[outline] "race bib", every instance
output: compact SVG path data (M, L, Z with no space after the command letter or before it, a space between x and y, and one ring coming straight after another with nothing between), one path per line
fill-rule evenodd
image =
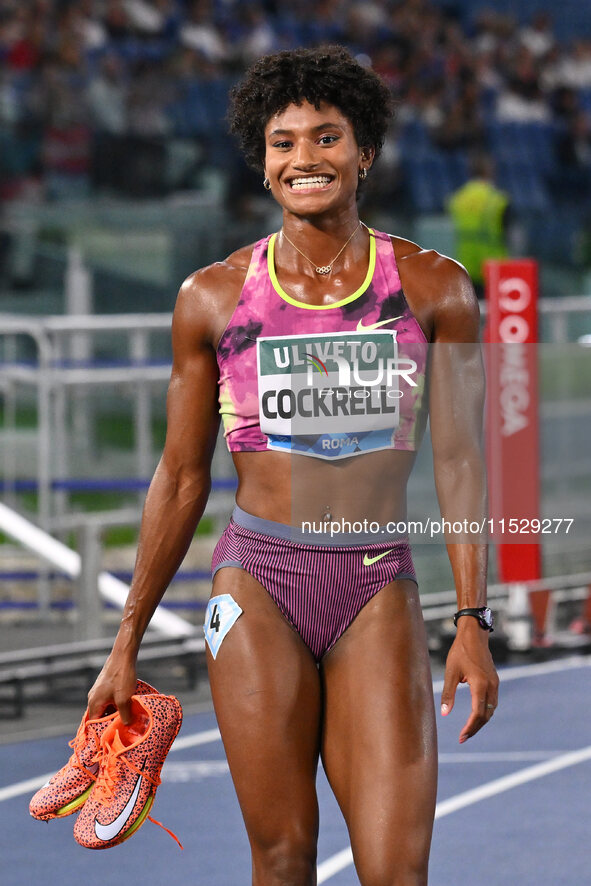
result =
M205 638L214 660L223 641L243 611L229 593L210 597L205 613L204 630Z
M269 438L268 448L333 459L391 447L393 434L400 421L400 402L406 385L415 386L416 362L399 358L395 331L374 330L308 335L262 337L257 340L257 361L260 428Z

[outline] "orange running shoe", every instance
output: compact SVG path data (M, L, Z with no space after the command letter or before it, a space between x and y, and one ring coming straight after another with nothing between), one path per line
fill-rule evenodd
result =
M133 723L127 727L117 714L101 735L100 766L95 784L76 821L74 828L74 837L79 844L87 848L96 849L108 848L122 842L132 836L144 822L152 806L160 779L161 768L182 723L182 708L176 697L157 694L135 697L132 703Z
M98 772L99 764L97 757L100 747L100 739L106 728L116 718L116 710L98 719L88 719L88 708L83 717L75 737L68 744L74 751L67 763L44 785L36 792L29 804L30 815L39 820L48 820L69 815L77 811L87 798L90 793ZM136 695L154 694L158 691L144 681L138 680L136 686Z

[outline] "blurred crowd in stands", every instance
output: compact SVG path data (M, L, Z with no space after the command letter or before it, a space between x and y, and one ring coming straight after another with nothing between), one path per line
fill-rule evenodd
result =
M231 0L0 0L0 117L1 197L7 200L28 195L48 199L98 192L153 196L205 185L207 171L216 171L223 186L244 194L243 209L248 213L248 195L262 192L259 180L245 171L224 125L227 91L249 62L266 52L327 42L343 43L384 77L398 103L398 113L368 200L384 204L395 199L412 211L439 211L447 194L467 178L469 153L487 151L494 156L502 186L508 189L517 208L544 210L557 199L587 204L591 199L591 41L580 26L587 4L579 2L570 33L564 34L564 10L572 6L539 1L536 6L496 2L488 7L474 0ZM550 10L555 10L563 29L559 40Z

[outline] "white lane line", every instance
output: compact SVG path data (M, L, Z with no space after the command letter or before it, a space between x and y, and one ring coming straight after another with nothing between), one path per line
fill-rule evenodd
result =
M34 777L29 779L0 789L0 802L7 800L20 795L35 791L40 787L54 775L55 771L46 774ZM170 751L176 751L216 741L221 738L219 731L217 728L185 736L176 739Z
M558 752L554 751L517 752L479 753L466 754L460 753L440 753L439 758L439 763L460 763L505 762L518 761L526 759L545 759L556 756ZM50 772L0 789L0 802L34 791L44 784L55 772ZM191 735L176 740L170 751L171 752L212 742L221 738L219 730L214 729ZM198 765L191 762L186 764L165 764L165 770L171 770L171 766L187 766ZM226 762L224 772L229 772ZM211 765L204 762L203 767ZM173 780L183 780L177 778Z
M196 760L185 762L173 761L167 760L162 771L162 780L167 783L174 782L186 783L189 782L199 782L207 778L224 776L229 774L229 767L226 760L206 761L208 760Z
M29 779L0 789L0 802L30 792L34 792L52 777L55 773L55 771L43 775L37 776Z
M191 747L213 742L222 739L218 728L213 729L177 738L170 750L170 752L182 750Z
M317 882L318 886L349 866L353 863L352 849L348 848L334 855L317 866Z
M591 746L563 754L550 760L539 763L497 779L443 801L437 805L436 814L436 819L513 788L569 767L591 760Z
M539 763L503 777L499 778L440 802L436 807L435 818L438 819L485 799L492 797L518 786L574 765L591 760L591 746L563 754L550 760ZM318 865L317 882L319 886L339 872L353 863L351 848L346 848Z
M463 753L461 752L439 753L438 760L440 764L445 763L476 763L507 762L520 762L551 759L560 755L564 751L531 750L533 751L516 751L482 752Z
M501 682L506 682L514 680L561 672L574 669L591 666L591 656L570 656L567 658L534 664L503 668L498 668L498 674ZM438 692L442 691L444 683L443 678L433 682L433 688L434 692ZM460 684L458 688L467 688L467 684Z
M561 659L533 664L502 668L499 669L499 676L502 681L508 681L532 676L536 676L576 669L578 668L591 666L591 655L582 656L577 655Z

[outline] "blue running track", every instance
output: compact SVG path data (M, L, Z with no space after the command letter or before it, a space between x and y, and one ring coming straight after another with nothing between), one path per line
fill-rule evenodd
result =
M577 657L540 664L501 669L500 705L489 726L463 746L456 740L469 708L469 692L462 686L452 715L439 720L440 766L439 798L430 869L430 886L587 886L591 881L591 712L590 697L591 657ZM0 839L3 886L78 884L97 886L249 886L250 868L248 844L212 712L188 716L166 763L153 811L156 818L177 833L186 848L182 853L166 833L148 821L130 841L109 850L95 852L79 847L72 838L73 817L44 824L28 816L28 797L68 758L67 738L35 740L0 747ZM345 825L321 771L318 781L321 812L318 882L339 886L359 884L351 862Z

